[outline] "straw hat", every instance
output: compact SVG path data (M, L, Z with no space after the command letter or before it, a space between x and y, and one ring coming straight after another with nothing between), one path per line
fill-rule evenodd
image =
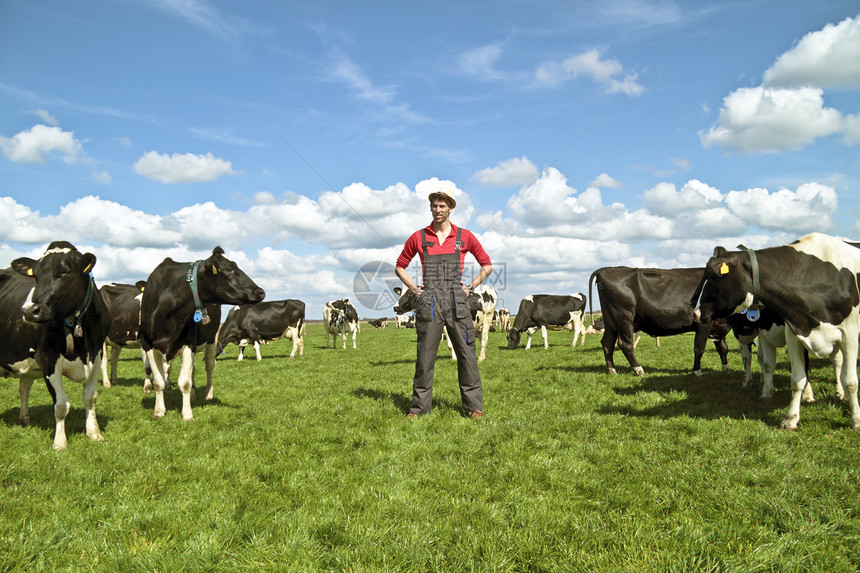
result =
M443 197L447 200L452 208L456 207L456 201L451 193L447 188L441 188L429 194L428 198L430 202L433 202L436 198Z

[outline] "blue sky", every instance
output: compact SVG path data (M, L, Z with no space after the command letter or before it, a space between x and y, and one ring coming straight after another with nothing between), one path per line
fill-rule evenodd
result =
M145 277L164 257L192 261L220 245L274 298L299 298L308 302L310 319L322 314L323 301L347 296L356 301L356 272L377 261L393 264L408 233L430 222L427 193L444 184L459 198L451 220L474 230L504 275L495 277L502 303L514 311L525 294L586 292L589 273L602 266L702 267L716 245L761 247L783 244L814 230L855 239L860 233L860 17L857 0L698 2L601 1L389 2L208 2L201 0L69 2L0 0L0 266L21 255L38 256L50 241L64 239L99 256L94 272L97 281L133 282ZM391 310L358 304L362 317L391 316ZM364 294L386 288L383 278L373 275Z

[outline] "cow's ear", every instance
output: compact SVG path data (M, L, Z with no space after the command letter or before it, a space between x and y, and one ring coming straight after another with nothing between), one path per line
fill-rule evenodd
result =
M10 264L11 268L21 274L28 276L34 276L33 269L35 265L36 261L30 258L23 257L15 260Z
M82 273L89 273L92 269L96 263L96 256L91 253L85 253L83 256L83 266Z
M212 254L216 256L220 255L223 256L225 252L224 251L220 246L216 246L213 250Z
M396 287L392 289L397 295L401 295L402 291L401 287Z
M714 250L713 257L724 257L728 252L725 248L721 246L717 246Z
M135 286L142 292L145 290L146 281L142 280L135 282Z
M348 299L343 299L343 303L346 304L348 303Z

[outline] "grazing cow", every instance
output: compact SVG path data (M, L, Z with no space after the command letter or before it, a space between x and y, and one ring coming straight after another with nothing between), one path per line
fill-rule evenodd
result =
M539 294L526 296L521 302L513 324L507 336L509 350L517 348L520 342L522 332L527 332L527 341L525 349L530 349L532 334L540 327L544 343L544 347L548 349L547 326L555 326L572 330L574 337L570 347L574 347L579 336L582 335L582 344L585 344L584 316L586 300L585 294L580 293L573 295L555 295Z
M41 259L20 258L12 261L10 268L0 270L0 351L0 374L18 378L20 399L19 423L29 424L28 398L34 379L43 377L53 401L55 418L54 450L64 450L67 446L65 421L71 406L63 385L63 376L82 384L83 405L86 411L85 430L87 437L95 441L104 441L96 416L96 392L104 342L109 325L108 311L90 273L96 262L95 254L80 252L67 241L51 242Z
M486 350L489 332L492 325L492 320L498 296L495 290L484 285L479 285L467 298L476 333L481 332L481 350L478 357L478 363L486 359ZM395 286L394 291L400 298L394 308L399 318L404 313L417 309L418 299L410 290ZM443 335L452 354L452 359L457 359L454 349L447 336L447 330L443 326Z
M803 355L803 348L818 356L832 356L839 359L840 379L848 398L853 428L860 428L860 405L858 401L857 353L860 330L860 290L857 283L860 270L860 251L838 239L814 232L790 244L756 251L744 248L730 252L718 246L704 269L700 284L691 300L696 306L695 313L701 321L724 317L749 308L748 314L766 307L785 323L786 345L790 359L792 396L786 417L779 427L785 429L796 429L800 416L800 402L808 381Z
M230 342L239 346L238 360L243 360L243 349L249 342L253 344L257 361L261 360L259 346L261 342L270 341L285 338L293 342L292 350L289 358L293 359L298 349L300 358L304 356L305 303L299 300L288 299L276 301L266 301L254 304L236 306L229 311L224 323L218 332L215 354L219 355Z
M377 319L372 319L367 322L376 329L383 328L387 327L387 318L381 318Z
M712 325L710 321L704 324L697 323L689 301L701 278L702 269L663 269L619 267L605 267L593 272L589 280L589 297L591 293L592 282L596 282L605 328L601 341L608 373L616 374L613 358L616 342L638 376L645 376L645 371L636 359L634 351L635 332L641 331L652 336L666 336L695 331L693 373L701 375L701 359L709 338L713 341L721 359L723 371L728 371L728 348L725 337L729 329L723 320Z
M415 326L414 322L415 320L414 314L402 314L395 317L395 327L399 329L402 328L414 328Z
M141 305L140 342L152 365L155 396L154 418L164 417L166 411L163 394L165 385L165 363L181 353L182 365L178 378L178 385L182 395L182 420L192 420L191 393L193 387L194 357L199 345L213 342L220 322L220 304L248 304L262 301L266 294L234 262L226 258L222 247L216 247L208 259L191 262L176 262L168 257L154 269L148 278ZM214 344L207 345L207 364L210 359L214 366ZM207 399L211 398L211 382L207 387Z
M104 285L99 289L107 307L111 322L103 350L102 371L102 383L104 387L109 387L117 382L117 365L121 351L125 348L140 349L138 334L140 322L140 304L145 286L145 281L139 281L133 285L112 283ZM142 352L146 380L145 385L151 385L151 371L145 353ZM108 347L110 351L110 356L108 360ZM108 373L108 363L111 369Z
M510 328L511 324L511 315L509 309L505 308L501 308L496 311L496 317L498 326L500 331L504 333L508 332Z
M356 349L356 338L359 331L359 318L356 310L352 304L348 302L348 299L332 301L326 303L323 313L326 338L326 348L328 348L330 334L332 337L332 348L336 348L336 339L338 334L342 335L343 343L343 348L345 350L348 336L351 332L352 336L353 349Z

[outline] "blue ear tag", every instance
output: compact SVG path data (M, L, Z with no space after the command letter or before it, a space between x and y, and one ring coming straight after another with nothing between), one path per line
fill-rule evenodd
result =
M747 315L747 319L751 322L756 322L760 317L760 312L758 309L754 309L750 308L746 314Z
M198 323L201 322L203 314L202 315L202 310L198 310L194 312L193 318L194 322Z

